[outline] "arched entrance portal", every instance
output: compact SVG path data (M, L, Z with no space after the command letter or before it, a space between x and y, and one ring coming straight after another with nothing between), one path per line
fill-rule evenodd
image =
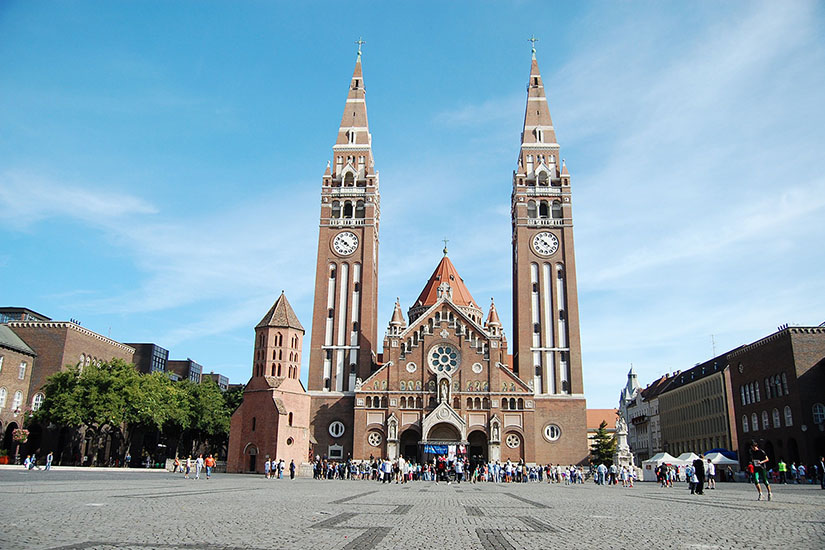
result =
M400 454L408 461L420 462L419 444L421 440L420 433L416 430L411 428L406 430L401 435L400 442Z
M456 444L460 443L461 435L457 428L451 424L445 423L439 423L432 427L427 437L428 442L435 442L441 444Z
M479 430L471 432L468 436L468 456L472 468L479 464L485 464L488 460L488 440L486 434Z
M248 472L256 472L256 462L258 451L257 447L253 444L249 443L246 447L244 453L247 457Z

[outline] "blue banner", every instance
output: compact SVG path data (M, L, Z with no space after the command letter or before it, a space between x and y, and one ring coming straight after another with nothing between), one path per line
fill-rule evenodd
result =
M448 446L444 445L425 445L425 453L439 455L446 455L448 452Z

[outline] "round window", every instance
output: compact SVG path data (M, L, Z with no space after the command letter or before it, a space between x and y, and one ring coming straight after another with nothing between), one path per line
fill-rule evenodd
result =
M286 440L286 444L289 446L291 446L294 442L293 438L291 437L290 437Z
M451 344L447 343L443 343L435 346L429 351L428 358L428 366L432 371L437 373L452 374L457 371L460 364L461 358L458 349Z
M368 438L368 442L371 446L376 447L380 446L383 440L382 435L378 432L373 431L369 433Z
M549 424L545 426L543 434L545 439L549 441L555 441L559 439L561 434L561 431L558 425L553 424Z
M330 435L335 438L341 437L345 433L345 428L344 424L340 421L333 421L329 426L328 430Z
M507 435L505 440L506 444L509 448L518 448L520 445L520 437L517 435L512 433Z
M417 370L417 365L413 362L408 362L406 366L406 369L408 373L413 373Z

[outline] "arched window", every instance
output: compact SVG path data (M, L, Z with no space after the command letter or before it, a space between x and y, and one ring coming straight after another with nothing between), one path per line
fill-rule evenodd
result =
M768 378L766 377L764 381L766 394L766 399L770 399L773 398L772 387Z
M349 172L345 175L344 180L344 186L346 187L350 187L354 186L355 181L353 172Z
M84 366L85 362L85 354L81 354L80 357L79 363L78 363L80 367Z
M761 415L762 419L762 429L765 430L769 429L769 416L767 411L763 410Z
M502 410L508 410L508 407L509 403L507 399L502 399L501 406Z
M489 409L490 407L490 402L488 398L486 396L482 401L482 408L485 409Z
M515 398L510 398L509 401L509 406L511 410L517 410Z
M749 424L747 415L743 415L742 418L742 428L744 433L748 433L749 431Z
M363 219L365 216L365 205L363 200L359 200L356 204L355 213L355 217L359 219Z
M539 218L543 218L544 219L549 218L550 214L549 213L549 207L547 201L540 201L539 206Z
M562 219L563 214L562 213L562 205L560 201L553 201L552 206L552 219Z
M758 417L756 413L752 413L751 418L751 426L753 431L757 431L759 430L759 426Z
M517 409L519 410L523 410L524 408L524 400L521 398L520 397L517 401Z
M416 408L423 408L422 405L423 405L423 401L421 397L417 397L416 400Z
M5 407L7 396L7 389L4 387L0 387L0 410Z
M481 398L477 397L474 399L473 406L474 404L474 409L480 409L481 407Z
M779 375L775 375L774 378L774 383L776 388L775 392L777 396L781 396L783 395L783 391L781 381Z
M347 200L344 204L343 211L343 218L344 218L348 219L353 217L353 207L351 202Z
M825 423L825 406L821 403L815 403L812 408L813 420L815 424L821 424Z
M756 402L760 402L761 401L760 390L760 385L756 380L753 384L755 392Z
M400 402L400 408L406 408L407 404L406 397L401 397Z
M780 416L780 414L778 408L774 408L772 412L772 416L773 426L775 429L781 427Z
M547 186L548 184L548 174L544 171L540 171L537 178L538 180L538 185L541 186Z
M787 395L789 394L787 379L785 372L781 373L781 383L783 390L784 394Z
M786 406L784 407L784 411L785 427L789 427L793 425L792 412L790 406Z
M746 404L746 401L744 388L745 387L740 385L740 392L741 404L744 405Z
M530 200L527 204L527 210L528 218L533 219L537 217L537 213L536 202L532 200Z
M460 401L458 397L454 397L453 402L453 408L455 409L459 409L460 407Z
M293 425L293 414L291 411L288 415L288 425L291 426Z
M366 407L368 408L372 408L372 398L371 396L367 396L366 399Z
M468 397L466 401L466 408L469 410L473 408L473 402L472 398Z
M384 395L381 399L381 408L387 408L387 397L385 396Z

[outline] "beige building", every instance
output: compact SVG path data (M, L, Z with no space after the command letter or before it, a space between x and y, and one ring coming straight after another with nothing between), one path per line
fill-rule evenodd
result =
M732 406L727 356L725 354L672 376L667 388L659 395L659 411L663 449L675 457L684 452L705 453L713 449L737 449L735 433L730 424Z

